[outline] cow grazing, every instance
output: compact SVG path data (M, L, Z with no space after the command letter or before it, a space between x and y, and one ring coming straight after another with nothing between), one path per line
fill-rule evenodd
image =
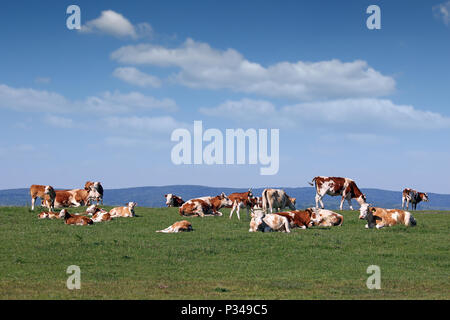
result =
M192 199L184 203L179 209L179 214L182 216L201 216L199 217L209 216L213 215L222 216L222 212L217 211L224 207L232 205L232 201L223 193L221 195L214 197L203 197L195 199Z
M89 191L84 189L62 190L56 190L55 193L54 207L58 208L77 207L88 204L89 200L95 199L100 196L98 192L92 185ZM42 205L49 208L51 200L48 195L45 195Z
M36 185L32 185L30 188L30 193L32 205L31 211L32 209L34 212L36 198L40 198L42 204L46 197L48 198L49 202L50 211L54 211L54 205L56 194L55 195L55 190L50 186Z
M323 209L311 208L309 208L305 210L309 210L314 213L313 214L313 225L316 226L330 227L335 226L340 226L343 224L344 218L342 215L332 211Z
M133 202L129 202L125 207L117 207L110 210L109 213L111 216L112 217L135 217L134 207L137 206L137 203Z
M428 195L427 193L419 192L415 190L409 188L405 188L402 193L402 209L405 209L405 202L407 211L409 208L409 203L411 203L412 209L413 210L417 210L417 204L421 202L421 201L428 202L429 200Z
M402 224L406 226L416 226L416 221L410 212L397 209L388 209L373 207L366 203L366 204L361 205L359 219L364 219L368 221L365 228L371 228L375 227L378 229L385 227L393 226L397 224Z
M89 225L93 224L93 220L88 217L79 215L71 215L66 209L62 209L64 210L61 210L61 214L65 214L64 215L65 224L76 225Z
M87 204L85 205L90 205L92 200L96 200L97 205L98 205L100 201L101 205L103 205L103 198L104 190L100 182L94 182L88 181L87 183L86 181L85 188L83 188L87 191L90 191L92 186L99 194L96 199L89 199Z
M288 196L284 190L280 189L264 189L262 193L262 209L267 213L269 208L271 214L274 208L276 212L288 207L292 210L296 210L295 204L291 202L291 199L295 202L295 198L291 198Z
M314 220L314 214L312 210L308 209L304 210L297 210L285 212L278 212L274 214L276 214L287 218L289 222L291 228L295 228L296 227L304 229L313 226Z
M316 202L316 208L319 208L319 201L323 210L324 206L322 199L326 194L333 196L342 196L340 206L340 210L343 210L343 204L346 199L349 204L351 210L353 210L351 199L355 198L357 202L361 205L366 202L366 197L359 189L354 181L348 178L335 177L331 177L317 176L311 182L307 182L313 187L315 182L316 192L315 200Z
M173 194L167 194L164 196L166 199L166 206L169 207L180 207L185 203L182 199L182 198L177 196Z
M260 231L265 232L278 231L290 233L290 224L288 219L284 216L277 214L265 214L265 210L257 209L256 210L252 210L251 217L249 232L255 232Z
M193 229L191 223L185 220L181 221L176 222L172 225L165 229L156 231L156 232L167 233L173 233L186 232L193 231Z
M240 219L240 209L242 208L246 208L247 212L247 217L249 217L249 213L250 209L254 206L254 201L252 201L254 197L251 189L250 188L247 192L241 193L233 193L228 196L228 197L232 202L232 210L231 210L229 218L231 219L234 212L235 210L239 221Z

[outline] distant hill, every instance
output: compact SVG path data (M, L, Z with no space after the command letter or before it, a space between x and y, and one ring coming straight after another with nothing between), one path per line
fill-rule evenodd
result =
M130 201L137 202L139 206L152 207L161 207L165 206L165 200L164 195L168 193L173 193L180 196L185 200L203 196L214 196L224 192L227 194L234 192L244 192L248 190L241 188L225 188L201 186L189 185L175 185L171 186L166 186L142 187L118 189L106 189L104 195L104 205L123 205ZM368 188L361 191L367 195L368 202L374 205L387 208L401 208L401 192L373 189ZM22 189L0 190L0 206L28 206L31 202L29 194L29 189ZM313 187L299 187L297 188L283 188L289 196L297 198L297 208L304 208L314 206L315 191ZM450 195L437 194L429 193L430 203L425 203L421 202L418 206L418 210L450 210ZM340 197L335 197L325 196L323 200L326 208L335 209L339 209ZM253 191L255 195L260 196L262 192L263 188L255 188ZM359 208L357 201L351 200L355 208ZM348 204L346 201L343 208L348 210Z

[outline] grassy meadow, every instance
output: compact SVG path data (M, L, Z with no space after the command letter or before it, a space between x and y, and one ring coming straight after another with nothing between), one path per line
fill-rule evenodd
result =
M60 220L37 220L38 208L35 213L24 207L0 207L0 299L450 299L450 256L449 239L450 215L442 212L413 212L418 226L411 228L399 226L377 230L366 230L356 211L344 211L344 223L342 227L326 228L294 229L292 233L248 233L249 223L245 210L241 211L241 220L228 218L229 209L222 209L224 217L186 218L193 223L194 232L175 234L155 233L181 219L176 208L136 208L136 218L118 218L113 221L86 226L67 226ZM81 290L70 290L66 288L67 268L70 264L81 267ZM369 290L366 286L367 275L366 270L369 265L378 265L381 269L381 290ZM70 213L83 212L85 208L71 208Z

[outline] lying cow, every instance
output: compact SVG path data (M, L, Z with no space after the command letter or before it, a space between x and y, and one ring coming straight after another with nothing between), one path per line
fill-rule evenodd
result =
M137 203L133 202L129 202L126 207L117 207L110 210L109 213L111 217L135 217L134 207L137 206Z
M177 196L173 194L167 194L164 196L166 199L166 206L169 207L180 207L185 203L182 199L182 198Z
M173 233L186 232L193 231L193 229L191 223L185 220L181 221L176 222L172 225L165 229L156 231L156 232L167 233Z
M38 216L39 219L60 219L64 218L64 213L60 213L49 211L51 212L41 212Z
M264 189L262 193L262 207L265 212L268 212L268 208L271 214L274 208L276 212L288 207L292 210L296 210L295 205L295 198L291 198L287 195L285 191L281 189Z
M104 190L100 182L94 182L88 181L87 183L86 181L85 188L84 188L86 191L90 191L92 186L98 193L98 195L96 199L89 199L87 204L85 205L90 205L92 200L96 200L97 205L98 205L100 201L101 205L103 205L103 200Z
M237 216L240 221L240 209L242 208L246 208L247 212L247 217L249 217L249 213L250 209L254 206L253 203L254 203L253 198L254 200L253 194L251 189L250 188L247 192L241 193L233 193L228 196L228 197L232 202L232 210L231 210L229 218L231 219L234 212L236 211Z
M112 220L110 213L101 208L97 207L97 205L92 205L88 207L86 211L87 214L92 216L93 223L94 222L101 222L108 221Z
M335 226L341 226L343 223L344 218L343 215L337 213L329 210L323 209L309 208L305 210L308 210L312 212L313 222L314 220L313 225L316 226L330 227Z
M217 211L224 207L232 205L232 201L223 193L221 195L214 197L203 197L195 199L192 199L184 203L179 209L179 214L182 216L198 216L203 217L208 215L209 216L213 215L222 216L222 212Z
M54 189L50 186L36 185L32 185L30 188L30 193L32 205L31 210L33 210L34 212L35 206L35 202L37 198L41 198L41 203L43 203L44 199L47 197L49 201L50 211L54 211L54 205L56 194Z
M368 221L364 228L371 228L375 227L378 229L382 228L386 226L393 226L397 224L403 224L406 226L416 226L416 221L410 212L397 209L388 209L373 207L368 204L363 204L360 209L360 214L359 219L364 219Z
M427 193L419 192L415 190L409 188L405 188L402 193L402 209L405 209L405 202L407 211L409 208L409 203L411 203L412 209L413 210L417 210L417 204L421 202L421 201L428 202L429 200L428 195Z
M257 209L251 212L251 216L252 218L250 222L250 227L249 232L255 232L260 231L265 232L278 231L290 233L290 224L288 219L284 216L277 214L266 214L262 209Z
M64 215L65 224L78 225L89 225L93 224L93 220L88 217L79 215L71 215L66 209L62 209L64 210L61 210L61 214L65 214Z
M89 191L83 189L63 190L56 190L55 193L54 207L56 208L79 207L85 205L87 205L89 201L93 199L98 199L99 195L98 191L92 186L91 186ZM42 206L46 207L50 207L51 200L49 196L45 195Z

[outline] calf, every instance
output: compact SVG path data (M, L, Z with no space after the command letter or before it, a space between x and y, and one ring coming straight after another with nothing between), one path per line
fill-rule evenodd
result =
M253 194L251 189L250 188L247 192L241 193L233 193L228 196L228 197L232 202L232 210L231 210L229 218L231 219L234 212L235 210L239 221L240 219L240 208L246 208L247 212L247 218L249 215L249 211L253 206Z
M315 226L331 227L332 226L341 226L343 223L344 218L343 215L334 212L329 210L312 208L309 208L305 210L310 210L313 214L314 221L313 224Z
M315 200L316 202L316 208L319 208L319 201L323 210L324 206L322 199L326 194L333 196L342 196L340 206L340 210L343 210L343 204L346 199L349 204L351 210L353 210L351 199L355 199L361 205L366 202L366 198L364 194L359 189L354 181L348 178L334 177L330 177L318 176L313 178L312 182L307 182L313 187L315 182L316 192Z
M126 207L118 207L111 209L109 213L111 216L112 217L133 217L135 216L134 207L137 206L137 203L133 202L129 202Z
M30 193L32 205L31 210L33 210L34 212L36 198L40 198L42 204L46 196L48 198L49 202L50 211L54 211L54 205L56 194L55 195L55 190L50 186L36 185L32 185L30 188Z
M266 213L270 208L270 213L273 213L273 208L277 212L288 206L292 210L296 210L295 205L291 200L291 199L295 201L295 198L291 198L287 195L285 191L281 189L264 189L262 193L262 208Z
M290 233L290 227L289 220L284 216L277 214L266 214L262 209L259 209L252 211L251 216L252 218L250 222L250 227L249 232L254 232L261 231L263 232L278 231Z
M177 196L173 194L167 194L165 195L166 201L166 206L169 207L180 207L185 203L182 199L182 198Z
M195 199L192 199L184 203L179 209L179 214L182 216L198 216L203 217L209 215L209 216L213 215L222 216L222 212L217 211L224 207L232 205L231 200L223 192L221 195L214 197L203 197Z
M39 219L60 219L64 218L64 212L56 213L51 211L49 212L41 212L38 216Z
M185 220L181 221L176 222L172 225L165 229L156 231L156 232L167 233L173 233L186 232L193 231L193 229L191 223Z
M428 202L429 200L428 195L427 193L419 192L415 190L409 188L405 188L402 193L402 209L405 209L405 201L406 203L406 209L409 209L409 204L411 201L412 209L413 210L417 210L417 204L421 202L421 201Z
M93 222L101 222L108 221L112 220L110 213L100 208L95 205L91 205L91 206L87 208L86 212L88 215L92 215L92 218Z
M61 214L64 214L64 218L65 224L78 225L92 225L93 223L92 219L89 218L89 217L78 215L72 215L65 209L64 208L61 212Z
M416 221L410 212L397 209L388 209L373 207L368 204L363 204L360 209L360 214L359 219L364 219L368 221L365 228L371 228L375 227L378 229L382 228L386 226L393 226L397 224L403 224L406 226L416 226Z

